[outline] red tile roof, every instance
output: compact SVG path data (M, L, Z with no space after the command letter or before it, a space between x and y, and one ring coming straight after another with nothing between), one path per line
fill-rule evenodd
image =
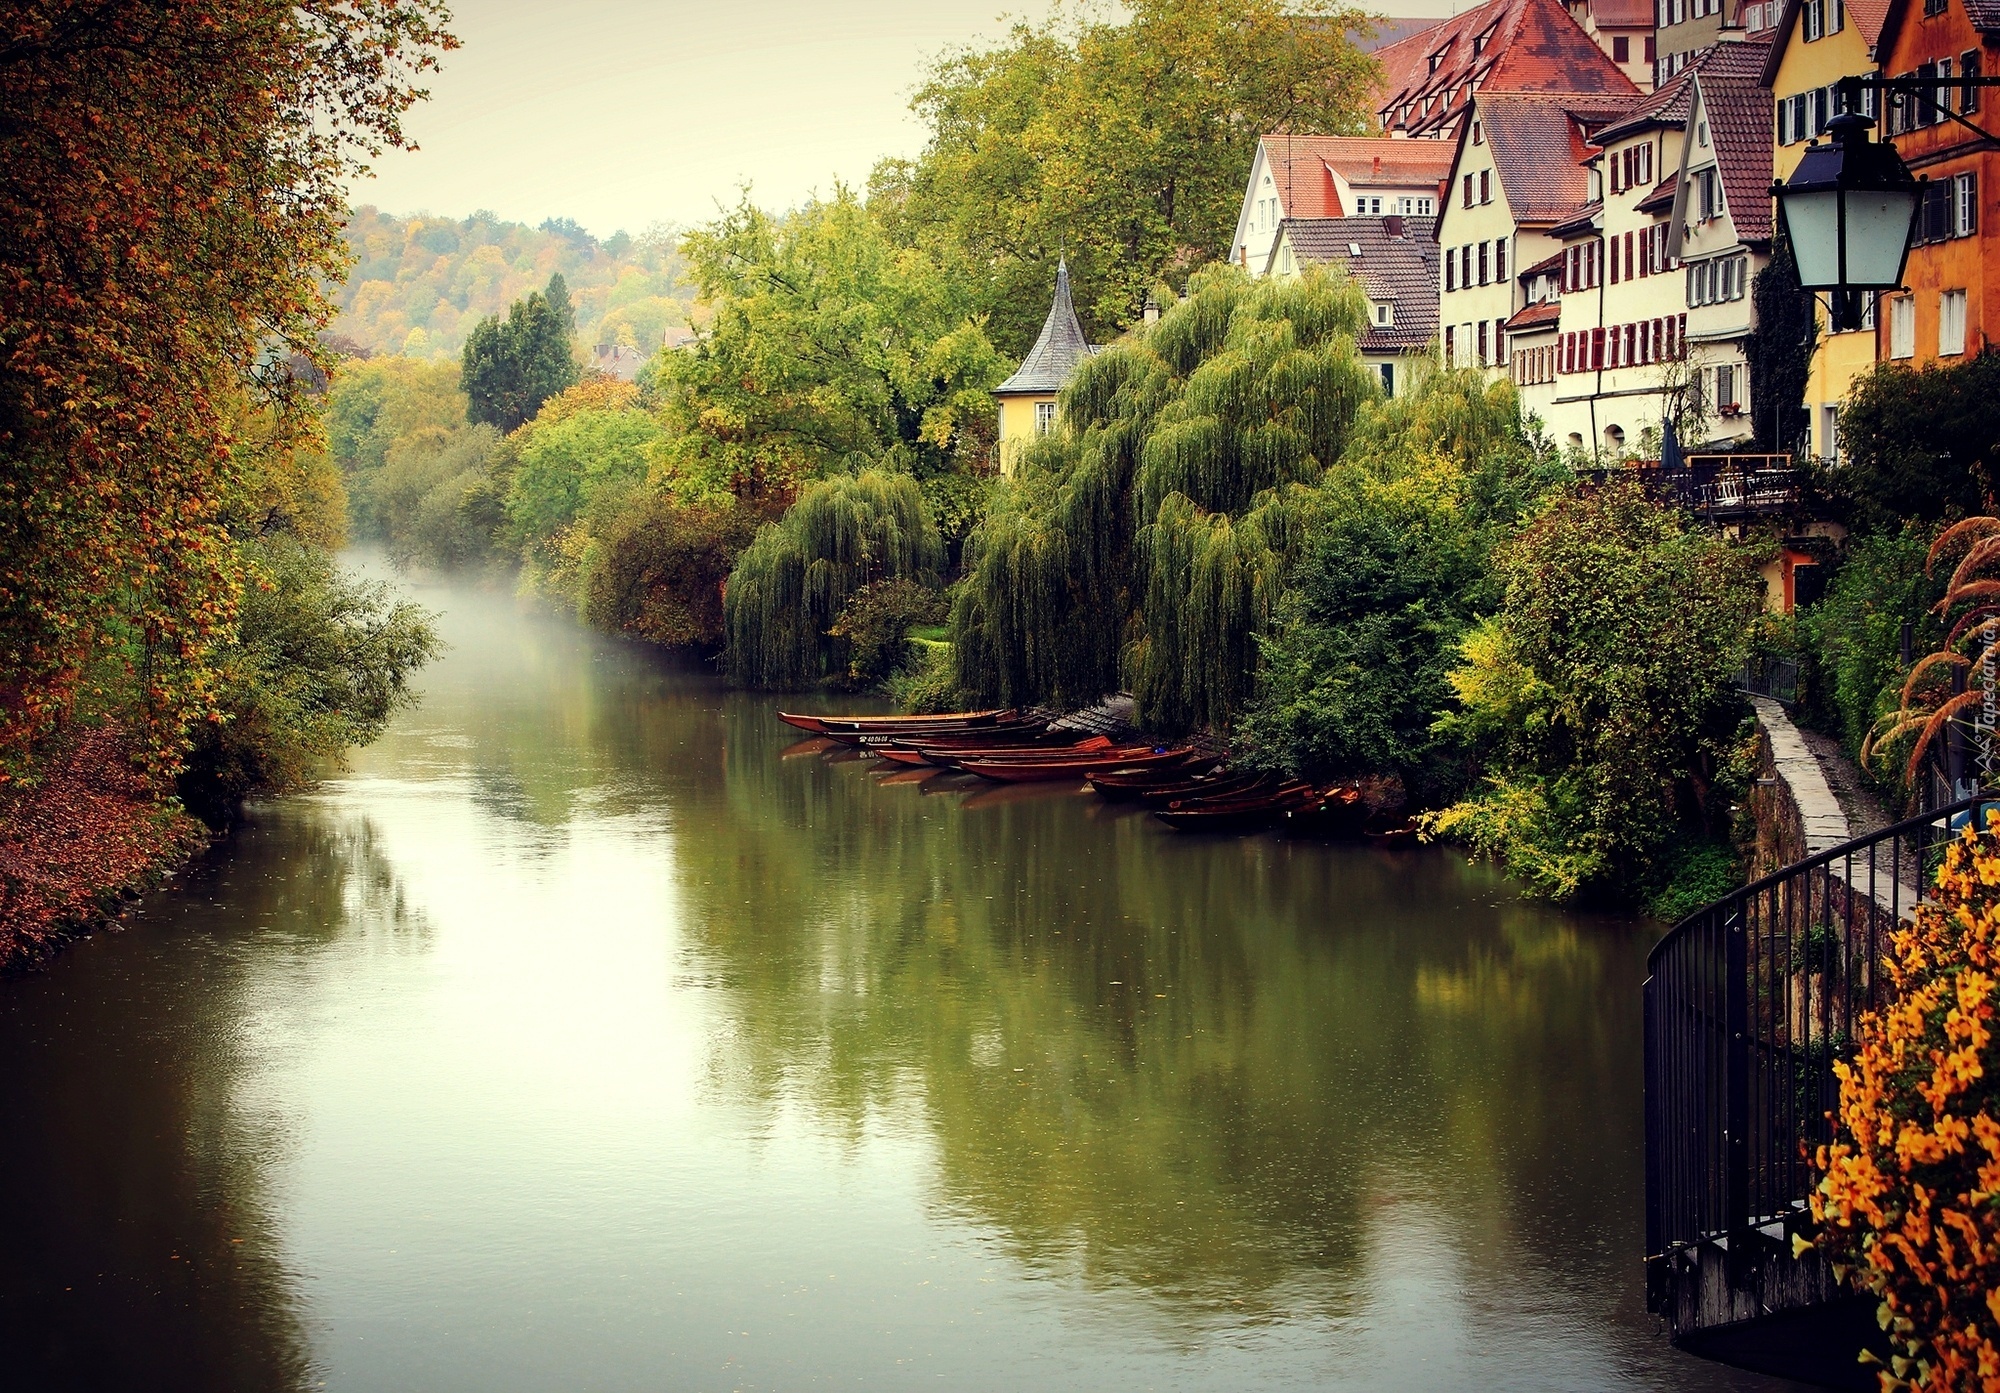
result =
M1384 48L1376 55L1385 72L1384 94L1377 111L1384 129L1397 129L1405 103L1414 107L1406 127L1414 135L1449 127L1463 112L1473 90L1631 95L1638 89L1557 0L1488 0L1451 20ZM1434 109L1422 110L1428 100Z
M1612 124L1595 133L1593 142L1603 145L1627 135L1658 127L1684 128L1691 104L1693 67L1684 70L1663 86L1642 97Z
M1678 182L1678 171L1676 170L1667 175L1649 194L1636 205L1636 210L1643 212L1666 212L1671 210Z
M1261 137L1264 154L1276 188L1282 191L1285 213L1294 218L1340 217L1348 211L1340 206L1331 172L1337 172L1353 186L1437 186L1448 174L1453 154L1450 142L1366 137L1291 135L1280 133Z
M1550 223L1574 212L1587 193L1587 178L1582 163L1588 152L1587 133L1624 114L1626 104L1613 97L1571 94L1528 93L1488 90L1478 95L1479 120L1510 210L1518 223Z
M1657 8L1653 0L1591 0L1589 7L1591 15L1601 29L1626 28L1653 28L1656 22Z
M1739 239L1762 242L1772 236L1770 186L1772 180L1774 100L1771 91L1761 85L1770 39L1769 30L1760 40L1718 43L1693 69L1703 111L1709 126L1728 209Z
M1566 249L1557 251L1540 261L1520 269L1516 274L1516 280L1527 280L1536 275L1552 272L1560 268L1566 255Z
M1554 325L1560 322L1562 309L1560 301L1554 299L1528 305L1516 313L1506 322L1505 329L1509 332L1516 332Z

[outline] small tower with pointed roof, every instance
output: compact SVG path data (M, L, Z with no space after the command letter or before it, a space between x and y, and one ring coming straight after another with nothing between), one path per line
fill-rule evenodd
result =
M993 390L999 405L999 458L1001 473L1011 475L1017 466L1020 451L1035 437L1052 429L1056 418L1058 395L1078 364L1097 350L1088 343L1072 302L1065 258L1059 261L1054 298L1039 337L1014 374Z

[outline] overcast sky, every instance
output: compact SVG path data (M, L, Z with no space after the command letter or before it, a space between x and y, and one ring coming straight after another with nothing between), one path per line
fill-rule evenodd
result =
M860 187L879 157L918 152L924 136L907 103L928 59L949 45L1004 36L1009 15L1045 19L1050 0L563 0L455 0L453 28L464 44L429 83L433 99L412 112L406 123L420 150L384 154L373 177L352 188L353 200L400 214L424 211L461 217L481 208L528 223L569 216L600 237L665 221L705 221L747 181L760 204L783 208L842 179ZM1452 12L1452 0L1376 0L1375 9L1400 14Z

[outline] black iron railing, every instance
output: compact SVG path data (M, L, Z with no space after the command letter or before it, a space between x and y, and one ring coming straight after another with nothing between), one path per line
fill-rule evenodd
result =
M1644 991L1648 1307L1673 1319L1690 1308L1674 1290L1703 1245L1717 1245L1739 1260L1752 1249L1781 1258L1806 1215L1814 1149L1830 1139L1838 1092L1831 1066L1849 1050L1859 1015L1880 1005L1887 985L1882 963L1891 929L1929 895L1942 842L1977 809L2000 808L1991 795L1962 799L1800 862L1718 900L1675 926L1652 951Z
M1738 689L1749 694L1766 696L1788 705L1797 702L1799 670L1797 662L1756 654L1746 660L1737 682Z
M1588 483L1625 479L1637 480L1651 496L1709 519L1728 519L1790 512L1802 505L1804 476L1788 455L1737 455L1691 455L1680 465L1668 470L1651 461L1631 468L1583 471L1580 477Z

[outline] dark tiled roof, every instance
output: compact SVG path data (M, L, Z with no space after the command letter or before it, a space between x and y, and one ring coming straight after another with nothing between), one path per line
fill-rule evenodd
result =
M1664 86L1639 99L1626 114L1594 135L1594 142L1600 145L1652 128L1662 127L1684 128L1691 104L1693 67L1678 74Z
M1364 52L1377 53L1414 35L1424 32L1448 21L1445 17L1415 18L1402 18L1384 17L1375 21L1374 37L1360 42L1359 46Z
M1450 142L1369 137L1314 136L1279 133L1262 136L1263 152L1276 187L1283 192L1285 214L1295 218L1341 217L1349 210L1340 207L1330 170L1357 186L1376 187L1387 185L1435 187L1448 175L1453 153Z
M1060 259L1054 299L1040 335L1016 372L994 390L995 395L1053 393L1061 389L1078 363L1096 351L1088 342L1073 306L1065 260Z
M1477 99L1481 124L1510 209L1517 223L1549 223L1568 216L1584 198L1588 186L1585 168L1586 132L1622 115L1626 105L1616 99L1592 95L1484 91Z
M1678 182L1678 170L1670 173L1643 199L1636 206L1637 211L1646 212L1666 212L1671 210Z
M1561 267L1566 254L1566 250L1558 250L1542 260L1520 269L1516 274L1516 280L1524 280L1540 274L1556 271Z
M1383 49L1376 55L1385 70L1384 96L1377 110L1384 130L1397 127L1400 106L1437 98L1442 106L1428 114L1414 113L1407 129L1414 135L1446 128L1464 113L1467 89L1575 93L1627 96L1637 92L1630 80L1556 0L1489 0L1452 19Z
M1339 266L1357 281L1370 300L1392 303L1394 325L1371 327L1357 345L1365 352L1394 352L1427 345L1437 332L1439 317L1439 267L1434 218L1409 217L1398 219L1371 216L1284 221L1282 235L1302 264ZM1393 236L1389 229L1400 222L1403 235Z
M1521 332L1556 325L1561 321L1561 305L1559 300L1551 299L1524 307L1507 321L1505 327L1508 332Z
M1578 206L1568 215L1549 228L1549 235L1559 238L1589 234L1603 210L1602 200L1593 200Z
M1694 69L1704 115L1707 119L1731 219L1740 239L1763 242L1772 235L1769 189L1772 180L1774 103L1771 92L1760 85L1769 43L1769 30L1762 40L1719 43Z

